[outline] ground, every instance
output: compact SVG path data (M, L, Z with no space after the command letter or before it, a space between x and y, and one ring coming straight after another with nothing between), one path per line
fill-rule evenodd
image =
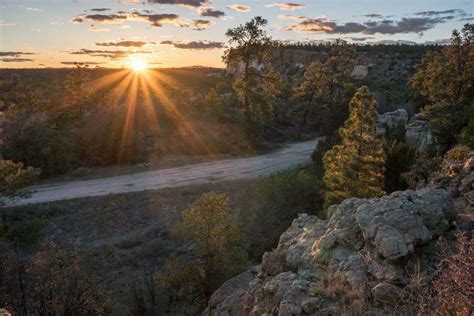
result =
M97 260L95 272L104 279L104 283L114 303L114 313L126 312L130 286L137 276L142 278L141 271L158 268L169 253L181 251L169 238L169 233L185 208L203 193L211 191L226 193L229 197L233 210L237 212L243 198L251 198L262 179L243 180L166 189L155 191L138 192L63 201L11 208L3 211L11 220L21 220L36 217L46 218L45 239L63 245L77 242L79 246L92 250Z

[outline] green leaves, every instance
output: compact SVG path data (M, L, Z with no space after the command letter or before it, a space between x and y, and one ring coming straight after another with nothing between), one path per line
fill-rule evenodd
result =
M341 143L335 146L324 155L323 160L325 170L324 183L326 187L325 202L326 207L338 203L347 198L352 197L366 198L384 195L384 168L386 156L383 148L384 142L375 132L375 127L378 115L376 101L365 85L356 92L349 105L350 111L349 117L339 131Z

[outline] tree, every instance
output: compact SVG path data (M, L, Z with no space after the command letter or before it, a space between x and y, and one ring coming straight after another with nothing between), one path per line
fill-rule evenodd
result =
M243 270L247 265L246 241L238 226L233 220L228 198L223 194L218 194L211 192L203 195L191 206L184 211L182 220L177 223L173 235L174 239L181 244L191 249L189 253L179 257L172 257L168 261L164 272L157 277L157 281L166 288L174 289L175 295L171 298L172 302L197 296L201 302L207 302L213 292L225 281Z
M277 45L266 33L263 29L268 21L260 17L255 17L250 21L233 29L229 29L226 33L230 44L236 44L236 46L229 49L224 53L223 59L229 69L235 69L235 79L233 87L241 106L241 111L245 126L246 133L248 138L259 139L262 135L264 123L273 115L272 108L280 89L281 81L279 76L270 63L273 51Z
M29 262L23 262L18 253L11 255L8 259L3 272L5 274L8 297L1 299L19 315L29 315L33 314L44 315L73 315L86 314L103 315L107 313L107 307L104 293L99 289L97 280L85 268L88 263L88 258L77 249L65 250L52 243L45 243Z
M329 54L326 60L313 62L307 69L300 84L296 86L293 92L293 98L299 103L300 107L299 111L303 112L303 118L300 127L300 133L306 126L310 115L318 115L318 123L322 134L326 136L333 136L335 132L343 123L346 119L348 114L347 105L354 91L354 87L351 77L352 71L355 64L355 47L342 40L338 40L329 46Z
M352 197L367 198L384 195L384 167L385 161L384 142L375 132L375 127L378 115L376 101L365 85L356 92L349 105L350 111L349 117L339 131L341 143L331 148L324 156L323 161L325 169L324 182L326 188L325 201L326 206L338 203L347 198Z
M430 120L430 129L444 149L448 149L459 141L466 143L473 142L474 120L472 113L474 113L474 48L473 44L474 32L474 24L465 24L461 34L455 29L452 34L451 44L439 51L432 51L427 54L411 79L411 85L414 90L425 99L425 105L421 112Z

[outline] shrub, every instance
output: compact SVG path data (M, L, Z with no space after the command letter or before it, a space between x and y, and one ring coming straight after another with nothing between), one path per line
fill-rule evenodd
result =
M317 170L299 170L287 171L277 174L261 184L258 190L256 198L260 200L256 205L250 205L249 201L243 201L244 206L240 213L240 222L246 232L247 237L250 241L250 248L249 250L251 258L259 261L263 252L270 250L277 244L279 236L286 230L296 216L300 213L318 214L323 217L322 211L321 178ZM251 199L255 199L254 193ZM247 200L251 197L246 197Z
M446 153L444 159L447 160L465 160L468 156L469 153L471 149L467 146L463 145L456 145Z

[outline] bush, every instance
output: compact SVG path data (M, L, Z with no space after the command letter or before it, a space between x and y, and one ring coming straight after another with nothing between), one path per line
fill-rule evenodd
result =
M407 184L410 189L415 189L418 185L422 185L427 183L430 176L433 173L440 170L443 161L443 157L442 157L430 152L423 153L418 153L416 158L409 171L402 174L401 177L403 181Z
M240 214L240 222L246 232L247 237L250 241L250 257L254 260L259 261L264 252L270 250L277 244L279 236L286 230L296 216L300 213L316 214L323 216L322 212L321 177L316 170L296 170L292 171L286 171L272 177L261 185L257 193L257 199L261 200L257 206L251 204L246 200Z
M446 153L444 159L447 160L459 160L463 161L467 158L469 153L471 149L467 146L463 145L456 145Z

